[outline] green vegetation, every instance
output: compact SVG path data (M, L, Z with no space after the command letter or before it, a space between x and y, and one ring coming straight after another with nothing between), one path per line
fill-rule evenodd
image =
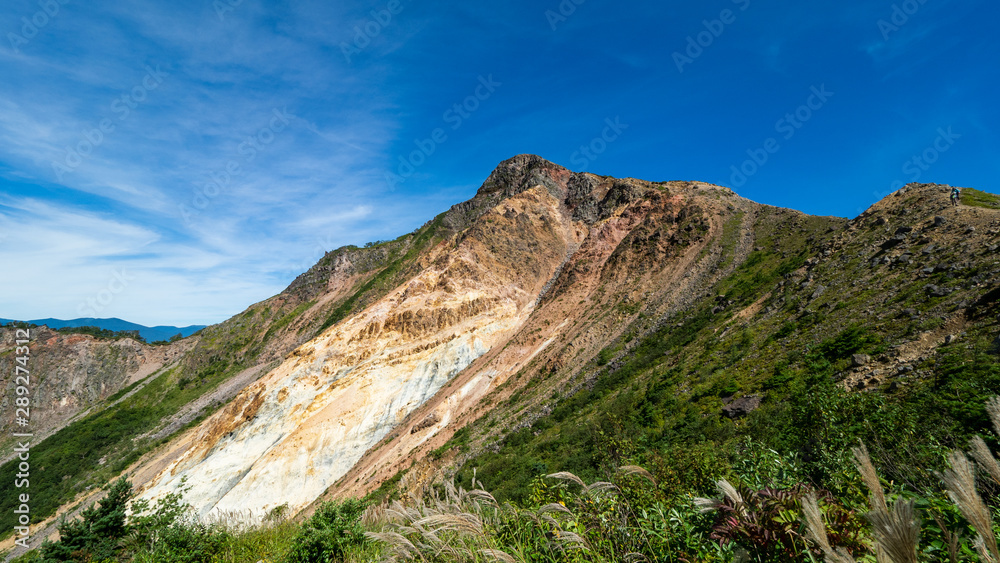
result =
M972 188L964 188L961 192L961 204L966 206L981 207L993 209L1000 209L1000 196Z
M887 488L865 446L859 445L843 456L846 488L835 493L808 482L802 460L780 454L750 439L742 442L742 456L727 476L677 494L673 481L657 479L656 474L634 464L615 467L600 481L588 482L567 471L533 478L525 500L502 504L473 476L470 491L445 481L404 502L396 500L368 508L368 502L351 499L321 505L309 519L301 523L289 522L286 507L274 509L260 524L246 525L229 518L208 523L195 521L179 495L169 495L152 508L144 501L132 503L132 516L126 520L126 504L132 497L131 486L123 479L116 481L98 507L84 510L81 519L60 523L61 539L14 559L15 563L83 562L238 563L394 562L449 563L458 562L614 563L628 561L752 561L774 563L805 561L851 562L1000 561L997 539L1000 527L996 506L1000 467L989 445L979 436L971 441L974 459L986 470L986 484L977 484L973 465L960 449L951 452L937 488L920 493L892 481ZM989 400L986 409L1000 433L1000 397Z
M413 264L416 258L431 244L437 239L443 226L444 213L436 217L431 223L418 231L408 251L400 258L394 250L390 255L386 266L347 299L332 311L319 330L324 330L342 320L358 309L364 299L379 298L393 288L398 274Z
M308 563L343 560L349 552L360 560L361 554L377 555L377 547L366 539L359 520L366 505L356 500L321 505L314 516L303 524L296 524L287 519L287 507L276 508L260 523L250 525L231 516L207 523L196 520L179 494L168 495L153 506L143 500L135 500L131 485L123 477L111 485L107 496L95 506L84 510L78 520L62 520L59 525L60 539L54 542L46 541L39 549L27 552L13 560L19 563L85 563L89 562L186 563L278 561L290 563ZM130 507L131 515L126 520L126 507Z
M115 340L125 338L130 338L142 342L146 342L144 338L140 336L138 331L132 331L128 330L122 331L114 331L97 327L88 326L82 327L68 327L57 329L55 331L64 334L81 334L93 336L96 338L108 340L111 339Z
M341 503L326 503L319 507L316 512L302 527L294 538L286 560L290 563L310 563L320 561L341 561L349 551L365 544L366 540L360 521L362 513L366 507L364 503L353 499L349 499Z
M123 477L110 486L106 497L94 506L84 510L80 520L67 521L64 517L59 526L60 541L54 543L46 542L41 549L41 560L45 562L63 562L77 559L90 560L103 560L113 557L117 549L117 545L127 533L126 522L126 512L127 504L132 495L132 487Z
M270 341L271 337L284 328L315 304L315 301L308 301L310 302L303 303L287 314L269 327L262 341L262 342L266 342Z
M160 340L151 342L152 345L162 346L177 342L184 338L182 334L180 333L172 336L167 340ZM198 331L199 333L202 331Z
M72 423L40 443L32 444L31 457L32 523L37 522L53 514L57 508L86 490L105 482L122 471L156 445L151 435L184 405L214 388L231 375L220 362L207 366L189 379L179 378L179 369L162 373L133 395L110 408L98 411ZM9 534L14 524L13 508L17 498L13 486L18 468L15 459L1 466L0 523Z
M1000 385L999 345L987 324L969 325L961 346L946 346L905 366L904 385L864 382L868 392L848 391L842 383L856 353L891 363L895 346L912 328L909 315L933 315L922 322L929 327L940 327L948 298L927 298L924 283L952 284L978 274L973 269L936 274L939 278L911 280L902 269L881 275L876 283L858 283L858 271L870 271L862 259L849 266L807 260L838 231L835 219L795 217L755 226L762 245L708 293L719 298L708 299L647 331L638 323L624 332L632 337L612 342L589 362L578 380L556 388L538 385L537 378L513 395L510 411L533 401L555 401L550 415L519 424L499 439L499 448L481 449L458 470L457 483L469 487L474 473L501 500L524 502L530 497L533 481L549 471L568 470L589 480L606 478L612 469L626 462L648 467L669 497L677 500L693 490L703 491L720 478L735 479L745 461L747 441L794 461L806 486L840 496L856 486L850 473L850 449L861 441L869 444L887 479L925 495L939 485L935 472L945 469L947 453L990 427L983 403ZM729 414L724 407L734 401L756 399L748 414ZM748 321L736 313L752 306L773 311ZM488 435L495 418L472 424L472 434ZM983 320L996 317L995 296L988 306L977 313ZM870 307L879 312L879 318L865 318L852 314ZM915 310L904 315L886 309L888 305ZM839 288L824 292L818 280Z

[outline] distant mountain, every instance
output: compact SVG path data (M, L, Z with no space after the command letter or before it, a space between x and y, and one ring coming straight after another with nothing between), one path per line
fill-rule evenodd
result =
M88 318L81 318L69 320L64 320L48 318L25 321L16 321L0 318L0 324L7 324L13 322L25 322L39 326L43 325L53 329L67 328L94 327L118 332L125 331L138 331L139 335L149 342L168 340L179 333L185 338L206 327L201 325L195 325L184 327L164 326L148 327L130 322L117 318L104 319Z

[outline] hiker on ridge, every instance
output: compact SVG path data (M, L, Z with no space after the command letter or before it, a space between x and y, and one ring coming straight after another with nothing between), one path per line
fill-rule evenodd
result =
M957 207L959 204L960 193L960 189L956 187L952 189L951 194L951 202L954 207Z

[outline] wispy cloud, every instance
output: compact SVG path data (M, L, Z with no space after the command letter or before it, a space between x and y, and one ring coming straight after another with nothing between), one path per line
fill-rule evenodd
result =
M996 46L980 39L976 50L967 49L988 3L930 2L884 46L875 23L893 7L857 0L796 7L754 2L688 73L674 72L669 54L730 3L710 7L678 1L580 5L567 23L554 32L544 14L553 3L431 4L402 0L403 10L390 19L372 17L387 5L384 0L270 2L247 0L220 15L209 0L124 0L112 3L67 3L28 42L12 45L6 38L39 10L37 0L8 0L0 18L0 260L24 273L0 277L0 317L74 316L79 303L98 294L123 267L136 277L101 313L149 324L216 322L276 293L323 254L336 246L397 237L472 194L497 161L530 151L571 166L570 157L604 119L619 116L632 128L593 164L596 172L626 176L724 181L729 162L763 137L810 85L826 83L838 93L837 101L754 180L763 200L829 214L852 209L871 196L866 184L883 185L893 178L867 179L887 167L869 156L884 153L893 170L911 148L896 141L914 136L913 116L932 116L931 129L948 123L981 122L949 157L987 161L996 150L995 78L972 70L993 67L960 56L941 62L942 48L984 55ZM406 182L390 187L385 176L438 127L449 135ZM479 76L492 76L503 85L453 130L443 115L476 91ZM829 192L798 189L833 161L843 175L826 179ZM898 82L916 76L926 85L947 83L949 92L913 95ZM342 50L366 28L365 47L348 59ZM965 174L971 169L940 163L935 172Z
M131 1L102 6L69 6L48 32L15 52L0 45L0 72L14 79L0 82L0 161L12 169L1 176L0 228L8 235L0 254L5 263L24 262L26 244L33 248L30 263L0 283L2 313L9 317L68 316L84 296L106 281L110 268L128 268L138 279L102 313L161 324L221 321L253 302L278 292L318 250L386 235L373 211L380 205L380 162L396 124L388 109L399 104L380 91L360 89L355 75L378 70L330 64L329 51L338 43L322 25L350 30L347 10L303 2L276 21L274 11L249 0L221 20L208 3L187 3L190 10L162 2ZM24 194L14 188L26 180L50 187L42 193ZM32 3L20 2L11 12L32 14ZM113 216L95 214L82 203L113 212Z

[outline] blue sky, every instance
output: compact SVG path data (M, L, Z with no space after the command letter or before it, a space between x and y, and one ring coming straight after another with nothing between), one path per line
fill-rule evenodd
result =
M174 0L85 3L74 0L6 0L0 11L0 309L0 318L115 316L146 325L216 323L279 291L329 249L402 235L472 194L498 162L517 154L534 153L578 171L655 180L699 180L725 185L754 200L822 215L855 216L905 181L939 182L1000 192L997 130L1000 44L994 29L1000 7L985 0L832 1L714 0L705 2L564 0L499 2Z

